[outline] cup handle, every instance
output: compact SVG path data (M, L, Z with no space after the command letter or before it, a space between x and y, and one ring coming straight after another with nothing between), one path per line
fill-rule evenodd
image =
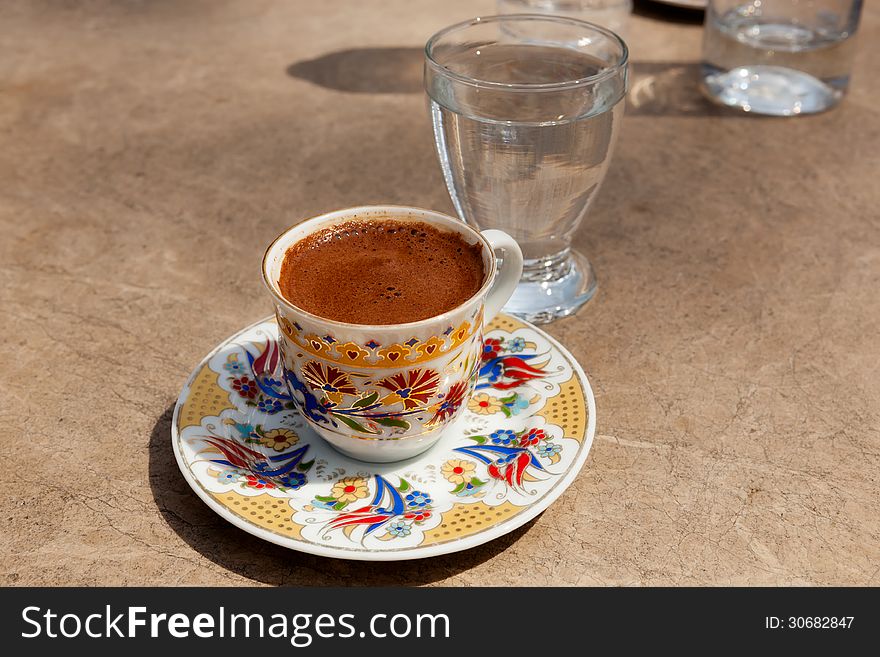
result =
M484 323L488 324L500 311L512 295L521 278L523 267L523 259L520 247L512 237L500 230L488 229L481 232L482 236L487 240L494 251L500 250L503 254L502 264L488 293L484 306Z

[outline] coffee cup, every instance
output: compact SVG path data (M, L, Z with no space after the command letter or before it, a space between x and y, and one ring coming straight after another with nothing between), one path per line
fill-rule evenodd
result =
M522 252L513 238L498 230L477 231L461 221L438 212L401 206L365 206L328 213L302 222L284 231L269 245L262 262L262 277L274 303L286 383L300 415L322 438L345 455L369 462L390 462L410 458L430 448L463 412L475 388L482 350L484 329L513 293L522 272ZM279 281L286 252L294 245L317 232L339 226L386 219L404 223L426 224L440 231L456 233L469 245L478 245L483 265L483 281L477 292L458 306L440 314L414 322L370 325L327 319L295 305L282 294ZM502 251L500 266L495 251Z

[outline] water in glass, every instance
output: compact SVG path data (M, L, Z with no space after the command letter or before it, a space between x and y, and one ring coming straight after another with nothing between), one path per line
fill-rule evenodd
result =
M546 321L574 310L579 304L568 303L578 294L592 295L596 282L582 280L593 275L585 258L578 264L568 246L604 178L623 113L622 93L613 85L594 94L581 93L579 101L572 104L572 97L549 93L517 92L495 93L477 88L450 94L449 80L439 75L428 78L428 93L438 154L448 190L459 215L479 227L500 228L519 242L526 262L522 283L506 309L535 321ZM607 69L607 63L571 48L522 43L500 44L445 55L444 66L462 75L500 83L540 85L591 77ZM530 313L536 306L546 310Z
M847 89L855 45L854 36L861 7L859 0L830 0L800 3L789 0L755 0L743 4L712 0L707 10L703 54L703 73L704 87L710 96L721 103L757 113L783 116L818 112L830 108L839 101Z

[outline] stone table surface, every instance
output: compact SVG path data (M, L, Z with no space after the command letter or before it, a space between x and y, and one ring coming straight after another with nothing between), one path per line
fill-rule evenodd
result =
M364 564L303 555L259 540L222 521L187 488L170 451L169 423L176 396L192 368L217 342L270 312L257 272L264 245L285 226L330 209L369 203L396 203L452 211L434 153L421 85L420 47L432 32L451 22L494 11L490 0L292 2L195 0L77 3L41 1L4 2L0 10L0 438L4 492L0 499L0 581L10 584L571 585L880 584L880 197L877 178L880 167L880 9L866 6L850 95L838 109L818 116L781 120L728 114L704 102L695 89L702 15L638 2L629 38L635 65L629 105L607 181L574 242L593 258L601 292L581 313L547 328L583 363L596 393L598 429L590 457L573 486L536 520L506 537L466 552L419 562Z

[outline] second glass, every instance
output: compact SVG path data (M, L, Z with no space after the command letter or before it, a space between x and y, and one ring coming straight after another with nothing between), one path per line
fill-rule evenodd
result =
M525 264L521 282L505 310L533 322L547 322L574 312L595 294L596 281L587 258L571 249L571 241L604 178L622 118L627 81L627 47L615 33L584 21L544 15L509 15L475 19L439 31L426 44L425 83L430 105L436 146L448 190L459 217L480 229L499 228L514 237L522 248Z
M862 7L862 0L708 0L705 22L702 70L704 92L715 102L756 114L791 116L820 112L834 107L847 92L855 49L855 38Z

